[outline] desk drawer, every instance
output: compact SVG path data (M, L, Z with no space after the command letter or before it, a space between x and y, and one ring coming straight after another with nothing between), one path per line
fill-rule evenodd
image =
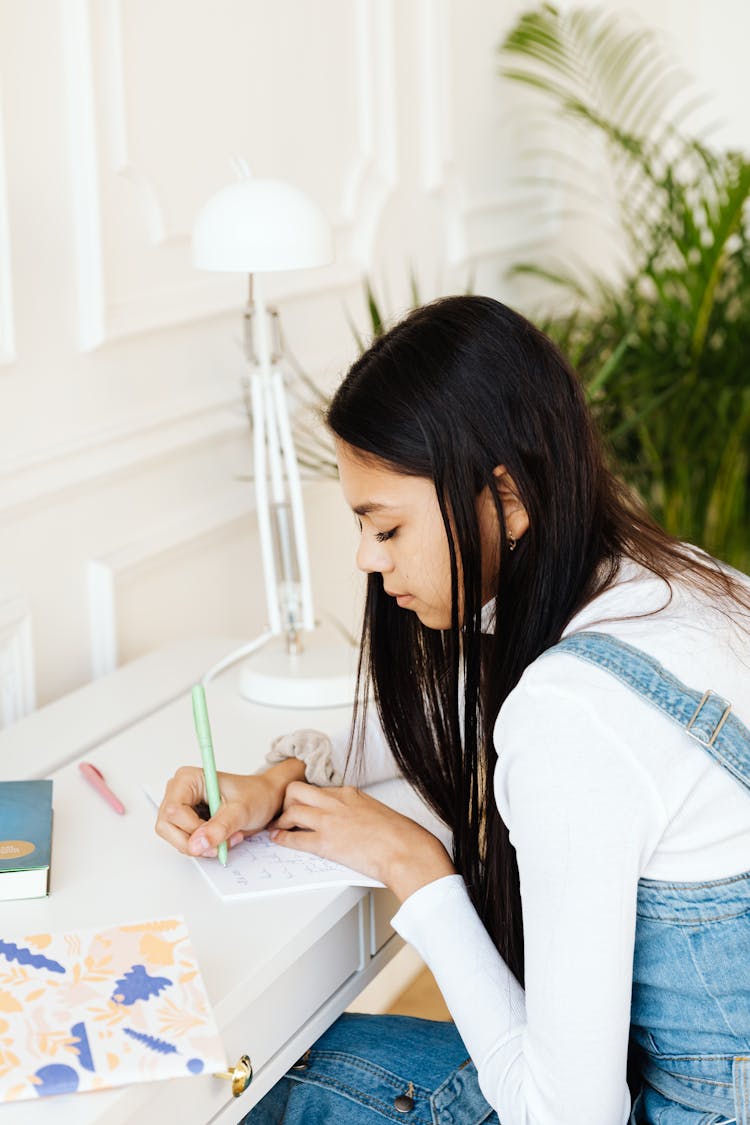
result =
M268 988L249 1004L248 1011L221 1032L231 1059L242 1054L249 1054L256 1072L281 1048L290 1036L290 1031L300 1028L338 989L350 977L361 969L360 907L356 904L329 932L324 935L279 979L268 982Z
M395 933L390 924L390 919L396 914L400 905L397 898L390 890L377 890L370 892L370 955L374 956Z
M249 999L247 1010L220 1030L231 1066L244 1054L249 1055L256 1073L351 976L362 968L361 957L360 908L358 903L279 977L268 981L267 986L255 999ZM161 1088L133 1118L123 1117L122 1122L137 1119L140 1125L162 1125L167 1121L178 1121L183 1125L204 1125L232 1104L236 1109L236 1122L252 1107L249 1099L231 1097L230 1082L219 1079L161 1083Z

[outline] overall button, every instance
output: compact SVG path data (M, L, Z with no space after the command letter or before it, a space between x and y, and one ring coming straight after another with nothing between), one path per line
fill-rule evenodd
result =
M406 1092L397 1096L394 1100L394 1108L400 1113L409 1113L414 1107L414 1087L413 1082L409 1082Z

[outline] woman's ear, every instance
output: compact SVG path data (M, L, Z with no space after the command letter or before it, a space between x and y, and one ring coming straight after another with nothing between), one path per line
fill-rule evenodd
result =
M496 486L502 507L504 520L507 532L518 541L525 534L529 526L528 514L520 499L515 483L503 464L493 470Z

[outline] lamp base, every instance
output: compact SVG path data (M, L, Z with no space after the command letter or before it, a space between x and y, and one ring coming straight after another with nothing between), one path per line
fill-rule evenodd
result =
M243 663L240 670L239 688L242 696L256 703L283 708L325 708L350 706L354 703L359 652L355 647L342 644L331 646L309 646L299 653L287 653L285 637L277 640L278 647L266 646Z

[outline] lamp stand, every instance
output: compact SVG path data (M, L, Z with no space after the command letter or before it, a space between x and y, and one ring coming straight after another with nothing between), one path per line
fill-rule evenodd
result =
M250 383L253 429L254 478L262 564L271 639L247 660L240 671L240 692L255 702L287 707L327 707L351 704L354 699L358 652L355 646L306 644L316 628L301 485L278 354L272 354L267 311L257 276L251 276L248 308L245 315L245 351L251 367Z

